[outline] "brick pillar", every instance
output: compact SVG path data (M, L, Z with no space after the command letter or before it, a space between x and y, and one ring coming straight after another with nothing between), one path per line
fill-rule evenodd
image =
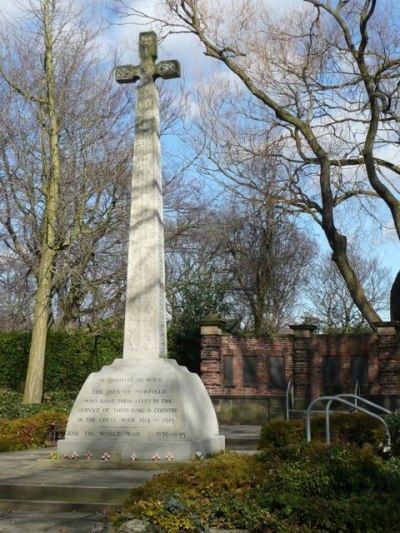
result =
M295 398L304 399L307 404L312 397L312 367L311 363L312 359L312 343L313 333L316 329L316 325L293 325L289 326L293 331L293 379Z
M211 395L221 394L223 387L223 372L221 348L223 329L225 322L215 314L210 313L206 318L200 321L201 325L201 377L207 391Z
M374 324L378 338L377 341L377 348L379 367L380 395L387 396L397 395L400 393L399 386L399 377L400 367L399 363L400 355L400 341L399 330L400 324L397 322L380 322Z

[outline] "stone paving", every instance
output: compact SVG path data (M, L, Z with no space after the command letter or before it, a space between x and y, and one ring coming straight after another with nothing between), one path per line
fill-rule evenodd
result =
M51 449L42 449L0 453L0 532L15 533L107 533L112 531L103 521L105 510L111 505L115 505L123 500L131 488L142 485L160 471L154 470L154 465L149 465L152 469L111 469L45 468ZM235 444L229 445L230 440L235 443L242 441L245 449L246 439L257 440L260 430L260 426L220 426L220 432L226 436L227 448L235 448ZM160 467L167 469L170 465L166 462Z

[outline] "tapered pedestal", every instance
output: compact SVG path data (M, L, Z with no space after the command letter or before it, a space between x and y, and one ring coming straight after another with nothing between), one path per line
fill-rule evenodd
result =
M139 460L151 460L156 453L162 461L170 454L176 460L190 460L200 453L204 457L224 449L224 436L219 436L218 423L212 403L199 376L178 365L175 360L164 359L150 360L144 359L118 359L98 372L90 375L78 395L69 418L65 439L58 442L58 453L62 456L67 452L71 453L76 452L82 457L88 451L93 452L93 458L100 458L104 452L111 455L112 460L129 460L133 455Z

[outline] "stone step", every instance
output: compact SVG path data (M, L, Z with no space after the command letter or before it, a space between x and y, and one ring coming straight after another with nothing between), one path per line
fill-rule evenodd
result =
M141 486L155 475L177 463L162 461L158 463L148 462L145 466L135 462L121 464L114 470L115 466L108 462L100 465L91 464L87 465L83 460L79 460L82 472L78 465L65 460L66 468L57 468L56 462L48 458L53 449L29 450L17 452L5 452L0 455L1 468L0 473L0 530L12 533L39 533L45 531L49 533L59 533L63 531L78 533L110 532L109 526L103 522L105 510L116 507L122 503L133 487ZM235 449L241 453L255 453L248 448L257 448L259 427L228 427L225 432L227 449Z
M28 511L39 512L43 514L54 513L98 513L102 514L107 510L116 509L121 505L118 503L91 503L52 501L47 501L36 499L33 500L0 498L0 511L18 510L19 511Z
M66 468L57 470L57 462L47 458L47 452L20 452L20 454L9 454L3 458L16 461L21 455L21 460L15 468L25 468L26 472L38 472L30 477L26 474L26 479L11 481L13 474L13 467L6 476L9 480L0 485L0 519L3 526L26 518L30 523L42 516L50 522L54 516L54 523L66 524L82 521L84 532L92 531L92 524L99 528L106 510L118 507L127 497L132 487L140 485L154 475L174 465L179 466L178 462L172 461L170 466L164 462L156 463L149 462L145 465L138 462L125 463L118 465L116 470L122 472L121 476L109 470L117 465L102 462L98 465L91 462L68 462L63 460ZM250 454L257 450L259 435L258 429L251 428L241 433L236 431L226 436L226 449ZM83 467L86 473L83 479L77 471ZM132 474L132 484L126 482ZM85 529L85 523L90 524L90 529ZM116 478L122 480L119 486ZM31 470L34 462L36 470ZM96 470L92 473L89 468Z
M106 487L83 487L58 485L54 486L32 485L5 485L0 485L0 500L17 501L39 501L54 502L76 505L97 504L101 506L117 505L122 503L130 492L130 488Z
M226 450L235 451L239 452L248 450L249 451L254 451L258 449L259 437L258 435L253 437L249 436L227 438L225 444Z

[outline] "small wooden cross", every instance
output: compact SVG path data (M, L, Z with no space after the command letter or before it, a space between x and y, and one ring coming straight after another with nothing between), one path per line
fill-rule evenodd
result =
M115 78L118 83L133 83L140 79L144 85L160 77L164 79L167 79L180 77L180 64L177 60L162 61L156 64L157 54L157 37L155 32L146 32L139 35L139 56L141 61L138 66L126 65L116 67Z

